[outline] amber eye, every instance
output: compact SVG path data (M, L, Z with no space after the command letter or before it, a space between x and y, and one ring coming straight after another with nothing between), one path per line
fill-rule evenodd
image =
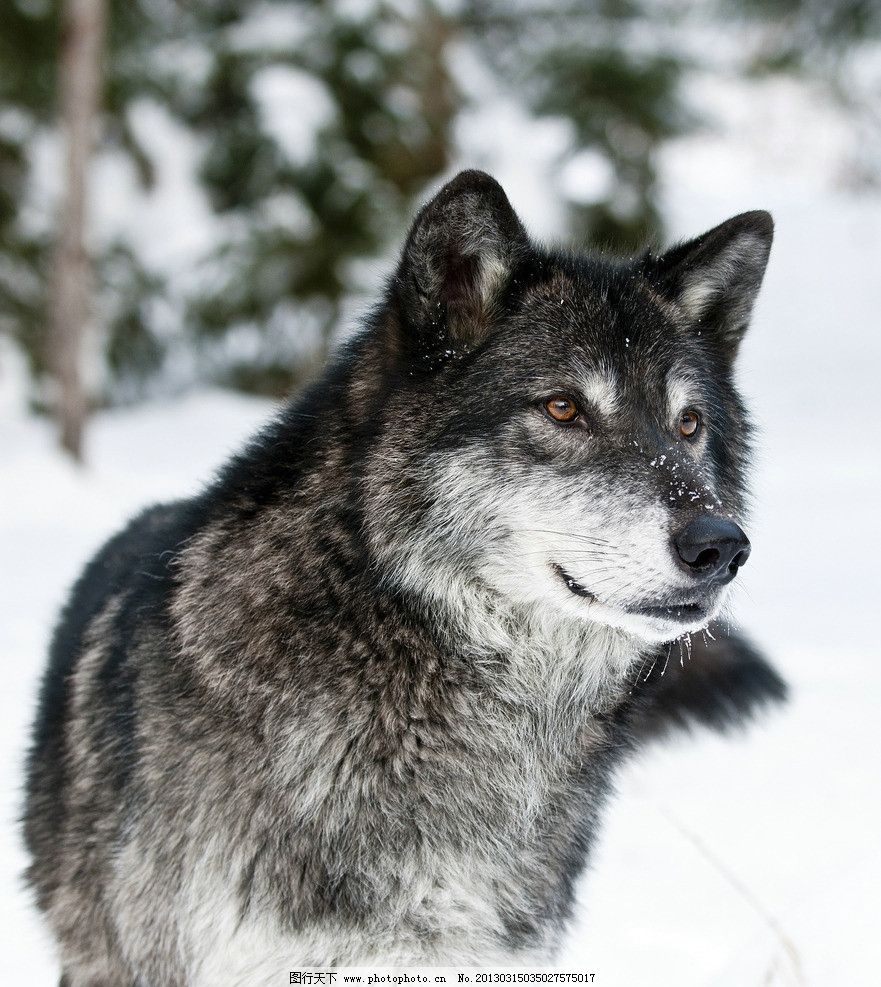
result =
M700 415L695 411L690 409L685 411L680 415L679 422L679 429L682 436L688 438L693 438L698 434L701 423Z
M547 413L554 421L565 424L571 423L576 420L579 414L579 409L576 403L570 398L563 396L554 396L544 402L544 408Z

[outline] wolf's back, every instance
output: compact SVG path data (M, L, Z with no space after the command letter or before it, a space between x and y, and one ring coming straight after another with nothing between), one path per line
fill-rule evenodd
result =
M87 640L96 633L104 636L103 649L107 656L97 673L115 711L103 726L110 747L121 747L123 732L133 730L133 712L125 703L127 636L134 632L138 614L150 608L162 608L173 577L169 564L177 547L192 533L195 502L189 500L153 506L143 511L99 550L75 583L55 629L40 692L31 745L26 767L25 838L33 860L29 874L41 898L50 891L60 849L59 838L67 802L65 795L70 780L67 769L71 758L70 711L73 680ZM98 624L113 599L121 600L116 619Z

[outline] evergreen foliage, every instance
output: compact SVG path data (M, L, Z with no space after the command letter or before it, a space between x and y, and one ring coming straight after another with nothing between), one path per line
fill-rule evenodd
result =
M599 194L567 202L571 236L624 251L662 235L656 173L658 152L665 142L700 125L684 100L682 82L699 61L675 28L696 5L670 0L260 0L110 0L100 154L125 160L145 192L157 181L157 161L139 118L145 104L161 108L198 150L197 184L210 209L216 245L184 271L148 262L136 240L119 235L96 241L95 320L103 347L102 400L130 400L162 382L198 377L276 395L297 386L323 359L346 297L359 289L359 259L376 257L394 243L414 202L458 160L453 128L465 101L450 64L455 45L471 45L501 86L533 114L567 120L573 139L561 166L587 152L606 166L611 180ZM57 0L8 0L0 5L0 330L13 336L27 353L36 379L47 371L45 321L53 229L37 183L34 149L54 133L59 22ZM841 66L856 43L881 36L881 14L874 0L717 0L716 17L749 21L756 39L738 67L742 72L813 72L840 86Z

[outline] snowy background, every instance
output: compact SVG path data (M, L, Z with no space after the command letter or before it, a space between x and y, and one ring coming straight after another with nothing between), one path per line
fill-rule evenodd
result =
M695 234L737 212L762 206L774 212L778 230L765 287L741 361L741 384L762 427L750 563L737 585L739 623L763 646L792 685L792 702L744 735L722 739L703 733L660 747L623 773L593 867L582 882L579 915L560 967L594 972L605 987L636 985L870 985L881 971L879 835L881 831L881 785L879 781L881 656L877 635L881 400L881 197L839 189L833 174L850 135L837 116L800 88L765 82L752 91L708 80L702 97L720 122L719 130L669 144L662 166L664 209L673 235ZM160 402L100 413L89 427L86 468L74 467L58 453L50 424L26 413L24 373L10 347L2 350L0 384L0 646L5 672L0 701L0 963L3 983L55 987L58 974L52 947L19 881L25 860L14 821L20 808L22 756L51 625L64 595L85 560L128 516L150 501L191 493L273 410L270 402L217 390L200 390ZM541 180L557 139L552 127L524 143L517 114L500 98L485 102L460 124L461 161L493 170L533 231L552 236L556 217ZM175 226L199 240L171 191L153 199L150 229ZM601 181L588 162L571 181Z

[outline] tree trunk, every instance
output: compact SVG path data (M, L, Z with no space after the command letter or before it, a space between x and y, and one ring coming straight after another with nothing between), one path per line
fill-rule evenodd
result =
M82 460L82 438L89 406L81 373L83 342L90 313L92 270L86 244L87 196L87 174L98 118L105 19L105 0L64 0L63 27L59 73L59 106L65 149L63 197L54 264L49 358L58 383L57 413L62 447L78 461Z

